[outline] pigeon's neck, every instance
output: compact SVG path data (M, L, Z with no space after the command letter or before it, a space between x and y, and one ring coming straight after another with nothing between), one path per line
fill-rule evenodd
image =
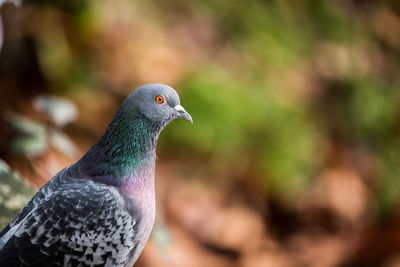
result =
M102 182L119 186L134 183L146 184L149 183L153 184L156 152L156 145L159 134L163 126L155 124L143 116L135 115L119 110L108 127L105 133L102 137L83 157L77 164L81 172L93 179Z

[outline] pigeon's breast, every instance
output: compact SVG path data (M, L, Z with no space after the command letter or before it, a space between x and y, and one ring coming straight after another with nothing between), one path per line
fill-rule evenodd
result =
M131 207L130 212L132 212L132 217L139 218L135 230L136 234L136 239L140 241L139 243L133 252L126 266L131 266L130 263L134 263L137 259L140 254L150 235L154 224L156 211L155 206L155 198L154 185L146 184L146 186L129 187L124 189L124 194Z
M140 214L139 233L143 234L143 239L140 240L147 240L154 224L155 216L155 196L154 192L148 192L144 194L136 195L131 195L127 198L131 201L131 204L135 207L134 212L139 212Z

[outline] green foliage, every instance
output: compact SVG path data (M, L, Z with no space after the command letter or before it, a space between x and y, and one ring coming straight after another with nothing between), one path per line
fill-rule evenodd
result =
M34 41L38 65L50 92L68 91L72 94L80 92L71 89L92 88L123 97L132 87L147 82L167 82L179 90L183 105L192 115L195 123L191 127L180 121L174 121L174 127L167 127L160 140L160 153L168 153L172 145L178 153L220 163L225 169L243 161L251 162L251 176L271 192L286 198L292 193L305 188L324 166L327 160L326 149L335 146L336 138L351 150L362 148L377 165L377 197L380 210L389 210L399 198L400 152L400 98L398 73L400 64L398 39L395 35L398 16L395 1L354 1L353 5L340 1L307 0L233 1L223 0L185 1L181 0L136 2L121 0L115 5L105 1L88 2L39 0L39 5L32 3L32 10L44 8L44 21L40 20L29 35ZM57 147L67 150L70 142L62 139ZM8 69L10 62L19 62L11 59L0 63ZM52 135L52 140L59 140L64 135Z
M297 64L312 59L319 44L328 43L340 46L345 52L371 37L370 31L361 23L352 19L350 14L334 3L323 1L283 1L258 1L244 2L222 1L203 1L195 5L215 20L216 29L226 47L235 49L243 60L229 69L219 66L217 62L206 62L206 67L194 69L177 87L186 89L182 92L182 101L193 115L195 124L190 128L180 124L167 130L167 139L179 143L185 142L184 149L215 159L222 163L227 158L234 158L233 163L249 157L256 163L262 183L271 188L271 192L288 198L288 193L304 188L322 165L325 155L324 144L337 132L355 146L361 145L374 155L379 167L378 201L381 210L392 207L398 197L400 166L399 123L400 91L378 75L360 75L356 69L349 69L343 74L335 74L326 82L334 87L320 89L333 92L324 99L318 98L291 102L279 90L282 84L274 75L284 69L296 68ZM315 101L325 110L320 115L320 109L314 110ZM338 60L338 55L333 54L328 56Z
M397 202L400 196L400 126L399 122L400 112L400 91L381 81L363 77L354 81L352 95L348 107L349 116L355 138L361 142L375 154L379 165L379 175L381 180L378 187L378 204L380 212L389 212Z
M367 78L363 77L354 81L354 86L349 107L349 114L354 125L354 130L357 136L367 141L370 145L379 146L383 143L393 138L392 136L395 132L395 128L398 121L396 114L400 116L400 93L398 89L390 86L379 80Z
M179 123L167 129L166 138L174 140L184 150L210 157L218 161L223 162L228 158L237 163L250 158L258 163L257 167L260 177L264 177L264 181L259 181L265 185L272 186L279 193L287 192L292 189L297 190L303 187L319 162L318 147L320 143L319 133L314 125L311 117L304 106L290 105L277 101L272 92L266 85L258 84L253 81L241 81L218 69L208 68L190 76L180 84L178 88L185 88L181 95L182 101L187 106L194 120L192 128Z

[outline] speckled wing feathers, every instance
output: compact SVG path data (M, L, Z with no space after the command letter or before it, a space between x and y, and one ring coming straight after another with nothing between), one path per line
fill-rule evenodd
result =
M58 190L49 196L43 193L36 197L41 198L41 203L35 203L35 197L30 204L31 211L25 209L10 226L13 227L18 226L13 235L8 239L0 253L0 266L124 266L139 243L135 238L140 215L133 208L129 206L116 188L93 182L89 180L73 180L77 182L57 184Z

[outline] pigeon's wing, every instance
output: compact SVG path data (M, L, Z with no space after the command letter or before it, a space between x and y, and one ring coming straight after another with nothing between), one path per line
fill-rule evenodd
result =
M0 266L123 266L128 260L138 243L136 239L137 224L140 217L133 207L130 208L116 188L89 181L75 184L72 188L66 186L56 194L39 204L21 220L12 236L8 238L0 252Z
M56 193L57 193L57 189L63 186L67 185L72 178L65 174L66 169L63 169L52 179L38 191L22 210L15 219L0 232L0 251L4 244L15 231L19 225L26 217L31 211L35 209L40 205L45 202L50 198Z

